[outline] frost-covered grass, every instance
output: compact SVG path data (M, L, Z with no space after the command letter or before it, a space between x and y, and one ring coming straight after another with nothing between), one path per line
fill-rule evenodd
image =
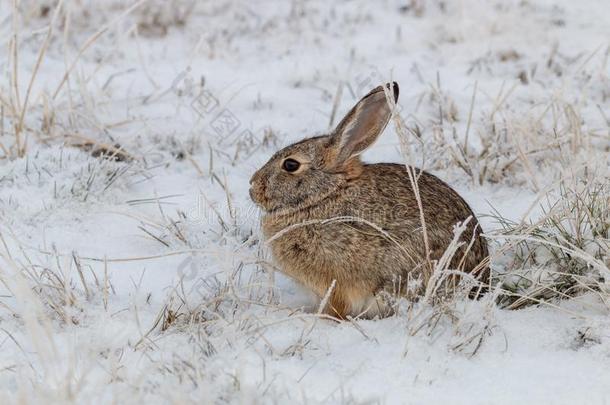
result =
M502 274L506 277L504 285L510 292L506 298L514 298L509 307L514 308L544 300L570 297L588 292L594 292L607 305L610 272L610 192L608 180L597 176L592 179L572 179L574 183L562 182L559 188L559 194L552 203L547 202L543 215L534 223L504 223L505 228L499 237L518 242L515 246L508 251L513 261Z
M328 4L322 1L217 1L24 0L0 2L0 399L2 403L142 402L163 403L551 403L607 403L610 347L610 252L610 78L610 13L604 1L353 1ZM492 249L490 260L498 285L478 301L467 300L468 276L456 294L445 297L437 287L455 272L443 263L431 263L422 299L412 301L390 296L396 315L380 320L350 319L340 323L322 314L318 300L276 270L258 230L258 212L248 198L248 178L278 147L331 128L358 98L380 83L391 80L400 82L399 114L365 160L414 163L444 178L463 195L480 218Z

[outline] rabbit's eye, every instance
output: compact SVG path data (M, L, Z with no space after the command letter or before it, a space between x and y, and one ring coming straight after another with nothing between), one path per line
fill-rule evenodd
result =
M300 164L297 160L289 158L285 160L284 160L282 164L282 168L286 171L289 172L294 172L298 170L300 166Z

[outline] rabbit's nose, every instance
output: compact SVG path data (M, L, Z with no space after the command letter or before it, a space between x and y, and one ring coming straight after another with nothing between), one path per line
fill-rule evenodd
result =
M249 183L251 185L258 180L261 176L261 175L260 171L258 171L254 173L254 175L250 178Z

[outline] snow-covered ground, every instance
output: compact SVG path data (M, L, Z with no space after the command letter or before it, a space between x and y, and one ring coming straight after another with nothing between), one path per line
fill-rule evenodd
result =
M17 16L10 1L0 2L0 315L0 400L4 403L105 403L147 401L151 403L505 403L602 404L610 402L610 294L591 292L576 298L513 310L497 307L491 295L479 301L456 300L446 309L423 303L404 303L397 315L384 319L337 322L317 316L314 296L274 270L258 227L259 213L248 198L249 177L279 148L299 139L327 131L365 92L390 79L400 83L400 115L411 131L409 155L401 152L397 129L389 126L377 144L364 155L365 161L415 162L445 179L463 195L480 217L495 252L506 240L492 237L499 227L495 214L517 221L538 219L565 174L593 168L607 185L610 150L610 4L605 0L442 0L324 1L66 0L55 15L55 0L21 0ZM26 105L19 142L13 135L21 117L9 107ZM491 263L496 272L507 271L511 251ZM99 150L117 152L119 159L99 158ZM459 149L468 137L468 150Z

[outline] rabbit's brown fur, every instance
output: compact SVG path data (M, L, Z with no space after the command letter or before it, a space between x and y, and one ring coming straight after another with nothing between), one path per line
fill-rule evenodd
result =
M266 212L262 219L262 230L267 239L272 238L270 244L273 256L282 271L323 297L335 279L336 284L330 298L329 313L341 317L360 314L373 315L383 311L375 297L381 291L405 291L407 280L414 279L425 264L426 253L417 201L405 166L397 164L363 164L358 155L375 141L386 125L392 113L382 87L378 87L362 99L330 135L310 138L287 147L277 153L252 178L251 196ZM480 228L468 204L444 182L429 173L416 171L420 174L418 182L430 249L429 256L433 261L439 259L453 238L453 226L472 217L460 239L465 243L454 256L450 268L471 272L488 255L486 243L480 235ZM289 173L281 166L287 157L300 163L299 169ZM484 265L480 277L487 281L488 272ZM398 98L398 85L393 83L394 99ZM473 243L464 258L471 239Z

